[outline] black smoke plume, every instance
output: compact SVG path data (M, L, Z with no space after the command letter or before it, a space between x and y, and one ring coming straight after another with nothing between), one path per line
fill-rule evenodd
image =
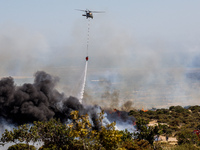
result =
M11 123L18 125L26 123L31 123L34 121L47 121L53 118L59 118L63 122L67 121L70 117L70 112L74 110L78 110L80 115L86 114L86 113L90 115L91 120L94 127L98 129L98 124L96 120L98 116L97 111L101 107L95 106L87 107L87 108L82 105L77 98L73 97L67 97L62 93L58 92L55 88L55 86L59 79L48 74L42 71L35 72L34 84L28 83L24 84L21 86L16 86L12 77L8 77L0 79L0 119L3 118Z
M107 110L107 112L106 110L108 120L112 121L111 122L115 121L113 122L119 123L123 123L132 124L132 125L134 124L136 120L133 116L129 116L128 112L124 111L120 111L116 109L114 109L114 111Z

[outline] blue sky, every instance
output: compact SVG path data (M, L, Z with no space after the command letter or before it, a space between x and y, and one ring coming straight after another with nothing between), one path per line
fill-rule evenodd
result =
M120 29L123 28L128 32L139 38L162 38L168 40L171 38L174 40L188 40L199 37L199 27L200 23L199 19L199 9L198 7L200 3L198 0L189 1L185 0L175 0L161 1L155 0L147 1L149 0L138 1L140 0L124 1L105 0L99 1L85 0L73 1L61 0L57 1L53 0L31 1L22 0L18 1L10 0L12 1L0 1L0 21L1 25L10 26L17 26L35 32L41 32L50 42L58 40L64 40L61 38L68 38L70 32L77 23L83 24L83 18L81 19L81 12L76 11L73 9L76 9L106 10L106 14L95 14L93 23L106 24L114 23L112 25Z

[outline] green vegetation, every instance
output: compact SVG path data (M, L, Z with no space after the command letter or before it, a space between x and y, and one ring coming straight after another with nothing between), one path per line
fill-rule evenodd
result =
M62 123L58 120L53 119L47 122L42 122L38 121L33 123L31 126L26 124L22 125L12 131L5 130L5 131L2 135L1 142L4 143L13 142L17 144L10 147L9 146L9 150L22 149L27 149L34 150L36 147L29 145L31 141L32 142L42 141L45 144L39 150L95 150L103 150L149 150L154 149L158 150L165 149L176 150L183 149L200 149L200 141L197 135L192 131L200 129L200 106L191 106L186 109L180 106L172 106L168 109L158 109L154 111L150 110L145 112L141 110L137 111L135 110L131 110L128 115L133 115L136 119L137 132L131 133L126 130L122 131L115 130L115 122L111 123L106 126L101 126L99 130L93 129L89 121L89 115L84 115L79 117L78 111L72 111L71 116L72 120L70 124L67 125ZM177 145L172 145L168 142L156 141L155 139L159 137L159 136L176 137L177 141ZM97 122L101 122L103 118L103 112L99 114L99 118ZM151 126L148 125L150 121L154 121L158 123L157 125ZM24 144L19 144L23 142Z
M141 119L139 118L136 124L137 126L138 131L135 133L136 139L142 140L146 140L152 145L153 145L155 138L155 137L159 137L159 136L162 132L162 130L163 126L159 124L155 126L147 126L148 122L148 121L143 120L145 119Z
M171 150L200 150L200 148L199 148L196 146L192 144L181 144L183 145L179 145L177 146L172 148Z
M137 120L140 118L145 119L143 120L150 121L155 120L159 123L166 123L169 127L166 132L170 132L168 134L172 132L177 132L181 130L186 128L191 130L195 130L198 129L198 125L200 128L200 106L191 106L187 108L187 109L180 106L172 106L168 109L163 109L165 108L154 110L156 111L150 110L146 112L145 112L141 110L140 111L132 110L129 113L129 115L133 115Z
M173 150L180 149L184 147L184 146L188 148L189 149L199 149L200 144L200 140L197 135L192 131L200 129L200 106L195 105L197 106L191 106L187 108L184 108L180 106L172 106L168 108L170 109L163 109L165 108L154 110L150 110L145 112L141 110L137 111L138 110L131 110L128 115L133 115L136 119L138 121L142 120L147 122L145 123L147 124L151 121L157 121L159 129L160 129L160 134L158 135L168 136L172 136L176 137L178 146L173 147ZM152 130L152 126L146 129ZM162 124L162 126L160 125L158 124ZM154 145L155 147L155 143L154 141ZM144 136L143 139L145 139Z
M34 146L26 144L20 143L18 144L16 144L9 147L8 150L36 150L36 148Z
M93 130L91 124L90 124L88 115L83 115L85 116L78 117L78 111L73 111L71 114L72 119L71 123L67 125L62 123L58 120L53 119L47 122L34 122L32 126L26 125L27 124L20 126L12 131L4 130L6 131L2 135L1 142L5 143L10 142L16 142L14 143L25 142L28 146L30 142L42 141L45 144L39 149L42 150L91 150L95 149L108 150L123 149L123 141L132 141L134 140L132 136L126 136L132 133L126 131L126 135L122 132L115 129L115 122L112 123L105 126L101 126L101 129L99 131ZM139 144L141 143L130 145L128 143L124 146L135 147L140 147ZM98 121L101 122L103 118L103 113L101 113ZM144 147L149 144L147 144L142 146Z

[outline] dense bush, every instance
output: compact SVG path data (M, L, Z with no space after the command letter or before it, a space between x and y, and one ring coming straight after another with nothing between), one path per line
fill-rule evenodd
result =
M119 131L115 129L115 122L111 123L106 126L101 126L98 131L93 129L89 121L88 115L79 116L77 111L72 112L71 116L72 122L67 125L63 124L58 120L53 119L47 122L36 122L31 126L25 124L12 131L5 130L5 131L2 135L1 142L5 143L10 142L16 142L14 143L23 142L27 144L20 145L22 144L17 144L9 148L21 149L20 148L26 149L30 142L43 141L44 145L39 150L53 150L57 149L68 150L68 149L73 150L79 149L88 150L92 150L96 149L105 150L119 149L123 150L127 149L132 150L138 150L153 149L162 149L159 143L155 142L155 138L160 135L169 136L176 135L179 145L173 150L179 150L185 146L189 149L198 149L199 142L197 135L192 132L195 130L200 129L200 123L199 125L200 117L200 106L191 106L187 108L184 108L180 106L172 106L168 109L161 109L146 111L138 110L131 110L128 115L133 115L136 119L137 132L134 134L127 131ZM158 124L157 126L148 126L149 121L153 120L157 120ZM101 122L103 118L103 113L100 113L97 122ZM159 124L161 123L166 123L163 125ZM31 149L35 147L30 146Z
M194 132L188 129L184 129L182 130L181 130L176 134L178 142L179 145L186 144L199 144L198 137L195 133L192 133Z
M168 108L170 109L160 109L147 111L145 112L141 110L139 111L130 111L130 115L132 115L138 120L142 119L146 121L151 121L155 120L159 123L164 123L167 125L163 125L162 132L163 135L166 136L165 135L169 136L176 135L177 140L179 145L176 149L180 149L183 148L183 144L189 148L187 149L198 149L199 143L198 137L192 132L195 130L200 130L200 123L199 125L200 119L200 106L195 105L197 106L191 106L183 108L182 106L172 106Z
M169 110L174 111L178 113L182 113L186 110L181 106L171 106L169 109Z
M18 144L16 144L9 147L8 150L36 150L36 148L34 146L26 144L20 143Z
M183 145L178 145L171 149L172 150L200 150L200 148L197 147L193 144L181 144Z
M198 122L200 122L200 113L199 115L200 110L200 106L196 106L198 105L194 106L191 106L184 108L181 106L172 106L168 108L170 109L165 109L163 108L155 110L156 111L152 110L145 112L141 110L139 111L133 110L135 111L130 111L129 114L134 116L137 119L141 118L147 121L153 120L157 120L158 123L167 123L173 132L175 132L175 133L180 130L180 127L184 127L188 128L192 130L196 130L198 125L199 125Z
M138 121L136 123L138 131L139 132L137 132L134 134L138 140L147 140L152 146L156 136L158 137L162 132L162 125L159 124L158 126L149 126L149 127L147 126L148 122L143 119L138 119Z
M190 106L188 109L190 110L194 113L200 112L200 106L196 105L194 106Z

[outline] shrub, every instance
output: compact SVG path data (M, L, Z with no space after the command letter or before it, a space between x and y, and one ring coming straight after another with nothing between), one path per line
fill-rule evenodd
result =
M25 144L21 143L17 144L16 144L9 147L8 150L36 150L36 148L32 145Z
M178 142L179 145L186 144L195 144L199 143L198 138L198 136L194 133L193 132L193 131L186 129L180 131L176 134Z
M169 112L169 110L167 109L161 108L163 109L158 109L156 110L157 114L168 114Z
M186 110L181 106L171 106L169 109L169 110L174 111L178 113L182 113Z
M188 109L190 110L194 113L200 112L200 106L196 105L194 106L190 106Z
M175 147L170 150L200 150L200 148L199 148L192 144L181 144L183 145L178 145Z
M162 125L159 124L158 126L149 126L149 127L147 126L148 122L149 121L145 121L144 119L139 119L136 123L138 131L139 132L137 132L134 134L137 139L140 140L147 140L152 146L154 141L155 138L153 137L158 136L161 134L162 130Z

